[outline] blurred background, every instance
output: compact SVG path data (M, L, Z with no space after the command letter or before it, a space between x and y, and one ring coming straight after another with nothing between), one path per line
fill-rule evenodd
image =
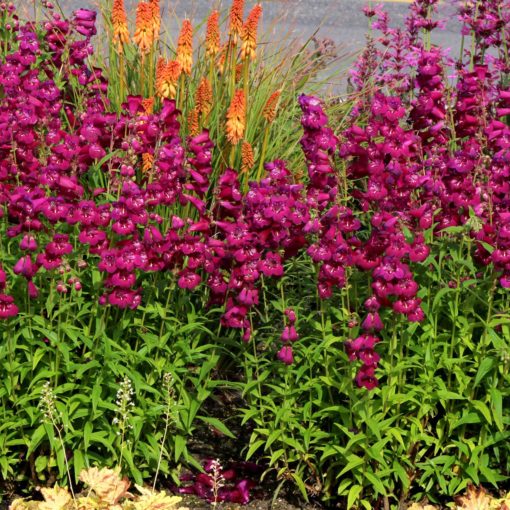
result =
M341 93L345 88L348 68L365 43L369 30L368 21L361 10L368 5L381 5L388 14L391 26L396 27L403 26L410 4L410 0L385 0L373 2L366 0L259 0L264 9L260 34L264 34L263 39L288 44L293 41L299 46L312 37L311 44L316 46L318 50L328 52L335 58L337 75L332 81L332 90ZM163 30L168 40L175 43L178 35L181 20L186 17L191 19L196 30L201 32L206 19L212 9L222 9L226 18L231 0L160 0L163 17ZM450 49L450 56L457 57L460 49L459 24L456 14L456 0L445 0L440 3L439 18L444 20L443 30L435 30L432 35L432 42ZM114 0L59 0L60 8L68 15L78 8L85 8L99 10L99 1L109 6ZM41 4L41 0L14 0L15 4L22 10L35 13ZM137 0L125 0L126 8L133 27L135 17ZM252 0L246 0L245 15L256 2Z

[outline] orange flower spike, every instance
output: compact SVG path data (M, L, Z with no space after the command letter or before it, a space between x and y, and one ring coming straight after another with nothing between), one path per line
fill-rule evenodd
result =
M127 22L127 17L124 2L124 0L114 0L113 4L112 13L113 42L116 46L118 53L122 52L122 45L129 43L129 34Z
M153 166L154 158L152 154L148 153L143 153L142 156L142 172L145 173L149 172L152 168Z
M244 172L249 172L253 168L254 164L254 155L252 145L248 142L243 142L241 149L241 154L242 158L241 163L241 170L244 174Z
M177 55L176 59L181 65L183 74L191 75L193 52L192 46L193 44L193 30L191 22L186 18L183 22L177 45Z
M225 68L225 64L227 52L227 49L228 43L226 43L221 47L217 63L218 70L220 74L223 74Z
M204 77L201 81L196 91L195 100L196 107L199 113L206 115L210 112L212 106L213 98L213 93L211 85L208 79Z
M282 91L278 90L273 93L269 98L266 103L263 110L262 115L268 123L272 123L276 117L276 111L278 102L281 92Z
M241 34L243 25L243 16L244 6L245 0L233 0L232 6L230 11L230 15L229 36L232 40L235 45L237 42L237 36Z
M159 96L162 96L161 91L163 84L166 67L167 64L165 59L163 57L159 57L157 61L156 68L156 91Z
M152 97L150 98L144 98L142 101L142 105L146 114L149 115L153 113L154 102L154 98Z
M220 50L220 39L219 16L219 11L215 10L210 15L207 21L206 36L205 42L206 48L206 55L211 58L213 58L217 55Z
M241 35L242 42L241 51L241 59L243 60L249 58L252 60L256 58L257 33L259 21L262 14L262 7L260 4L256 4L249 14L245 23L242 28Z
M188 118L188 131L190 136L194 136L198 135L200 131L199 122L199 113L196 107L189 111Z
M154 36L153 5L145 2L140 2L137 7L136 14L136 24L135 33L133 39L142 54L148 54L155 41Z
M244 64L240 63L236 65L235 74L235 81L236 83L240 81L241 79L242 74L243 70L243 65Z
M166 66L165 75L169 82L170 81L176 83L178 80L182 72L182 67L180 63L176 60L173 60L168 62Z
M167 62L162 73L160 82L159 84L158 93L161 97L166 98L175 99L176 94L177 90L176 85L181 73L181 65L175 60Z
M152 12L153 32L154 42L159 38L159 34L161 25L161 16L159 0L150 0L150 4L152 8Z
M235 145L243 138L246 126L246 98L243 90L236 90L233 98L227 113L226 131L228 141L233 145Z

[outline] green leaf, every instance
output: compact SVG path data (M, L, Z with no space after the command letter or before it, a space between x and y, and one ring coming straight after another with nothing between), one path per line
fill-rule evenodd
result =
M197 416L197 419L201 420L201 421L210 425L216 429L220 432L229 437L235 439L236 436L232 433L228 427L222 422L219 419L212 417Z
M89 450L88 449L90 445L90 440L92 436L93 432L93 426L92 421L88 420L85 424L83 430L83 438L85 450Z
M81 472L86 466L85 460L82 451L78 449L76 449L73 454L74 474L75 481L79 479L79 475Z
M464 470L469 477L470 477L472 481L475 485L479 485L480 483L477 470L474 466L471 465L466 467L465 466Z
M292 477L296 483L304 499L308 502L308 495L306 489L306 487L303 481L300 476L296 473L292 473Z
M476 387L491 370L497 365L497 361L493 358L489 357L485 357L481 362L476 375L473 387Z
M365 476L371 483L376 492L382 495L385 495L386 493L385 487L380 479L370 471L366 471L364 474Z
M491 404L494 421L499 430L502 431L504 430L503 417L503 400L501 392L496 388L491 388L489 391L491 399Z
M283 449L278 449L272 453L269 463L270 466L273 466L277 460L285 454L285 450Z
M354 507L354 504L358 499L363 489L364 488L360 485L353 485L350 489L348 494L347 503L347 510L349 510Z
M258 440L251 444L246 456L246 460L249 460L252 456L259 448L265 444L265 441L263 440Z
M451 426L451 431L460 426L466 424L473 424L480 423L481 420L479 414L475 412L469 412L465 414L457 421Z
M40 348L38 348L35 352L32 358L32 370L35 370L37 366L46 353L46 349Z
M265 445L264 450L266 450L282 435L282 431L281 429L279 430L272 431L268 438Z
M32 435L27 453L27 457L35 451L45 437L47 437L47 431L44 423L39 425Z
M471 405L480 412L489 424L490 425L492 425L492 418L491 413L489 409L486 404L480 401L471 401Z
M341 471L338 475L338 477L340 477L346 473L361 465L365 463L365 459L354 454L352 454L347 457L348 462L347 464Z
M175 435L174 438L174 459L176 463L178 463L181 457L186 450L187 449L186 440L182 435Z
M464 400L467 398L455 392L454 392L446 390L437 390L437 395L440 399L445 400Z
M503 481L509 478L500 474L496 471L491 469L487 466L482 463L479 466L480 473L482 474L484 478L496 488L498 488L498 482Z

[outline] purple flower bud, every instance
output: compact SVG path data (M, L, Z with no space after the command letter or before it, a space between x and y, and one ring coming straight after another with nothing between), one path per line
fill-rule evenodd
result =
M285 345L278 351L277 355L278 359L287 365L292 365L294 361L293 352L292 347L289 345Z
M299 339L299 336L295 328L296 327L292 325L290 326L285 326L280 338L284 342L293 342Z
M28 280L32 279L36 273L38 269L37 265L32 262L30 254L20 258L16 263L13 268L15 274L24 276Z
M18 307L14 303L14 299L12 296L0 293L0 320L4 320L17 315L19 311Z
M375 365L363 365L359 370L356 376L356 384L360 387L364 387L369 390L373 389L378 386L378 382L375 376Z
M361 325L365 331L373 331L377 332L382 330L384 327L378 312L369 312Z
M30 280L29 279L27 288L30 299L35 299L38 297L39 293L38 289L37 288L34 283Z
M32 235L28 234L26 234L22 239L19 246L21 250L30 251L35 251L37 248L37 243L35 239Z
M296 315L294 311L292 309L288 308L284 312L288 319L290 324L295 324L296 320Z

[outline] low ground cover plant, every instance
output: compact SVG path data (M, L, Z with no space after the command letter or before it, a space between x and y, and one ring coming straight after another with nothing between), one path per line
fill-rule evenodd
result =
M287 75L264 87L267 75L254 56L260 5L243 20L244 2L234 2L228 14L229 33L222 60L218 12L209 17L201 62L194 69L190 21L184 23L174 55L160 56L158 1L139 3L133 40L121 1L105 11L109 21L111 74L93 64L96 13L81 8L67 20L46 3L47 20L38 23L20 20L12 6L3 6L0 118L0 251L0 361L2 369L0 444L0 476L25 485L76 483L82 471L95 465L118 466L138 483L182 484L184 466L200 473L189 491L202 490L210 500L209 467L203 465L205 443L230 445L224 460L256 460L277 496L284 487L295 486L303 498L361 508L400 508L410 499L439 504L464 492L470 483L505 491L509 476L510 252L510 100L507 47L510 7L506 2L465 2L460 11L466 42L457 61L431 42L436 1L415 0L403 29L392 29L383 10L365 9L380 38L372 39L352 70L353 96L339 108L307 93L293 99L299 88Z

